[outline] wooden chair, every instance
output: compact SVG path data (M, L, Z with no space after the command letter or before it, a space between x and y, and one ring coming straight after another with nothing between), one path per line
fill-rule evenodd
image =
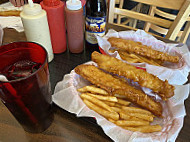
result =
M176 31L177 36L175 35L172 37L177 39L175 40L178 41L182 43L185 43L187 39L190 32L190 17L188 17L183 23L182 21L184 20L178 21L176 20L174 24L175 25L180 24L182 24L178 26L179 30L178 34ZM163 17L164 17L169 20L173 21L175 20L177 16L176 15L165 12L159 9L155 6L151 6L149 10L149 15L153 15L151 16L157 15ZM172 32L168 33L168 30L169 29L161 27L154 24L152 24L148 22L146 22L144 29L145 31L149 31L150 29L156 32L166 36L166 38L169 38L172 33L170 33ZM189 8L189 12L187 11L188 12L186 13L190 13L190 9ZM184 27L182 31L182 29L183 25ZM185 26L184 23L185 22L186 22ZM177 19L180 20L180 19L181 18ZM181 30L180 28L181 26ZM167 32L168 34L167 36Z
M152 30L156 29L155 31L162 34L166 36L163 38L166 38L172 40L176 40L177 37L180 37L180 42L185 43L186 40L190 32L190 17L189 19L190 11L190 0L132 0L134 1L145 4L149 5L150 7L149 13L147 14L140 13L138 12L125 9L122 9L122 7L115 7L115 0L110 0L109 5L109 12L108 23L110 23L114 24L114 15L116 14L120 18L125 16L126 17L134 19L138 19L138 20L146 22L144 29L147 32L149 32L151 28ZM169 9L177 10L179 11L177 15L175 15L169 14L158 9L156 8L159 7ZM124 26L125 27L135 30L137 30L137 28L127 26L117 21L116 25ZM181 28L184 26L185 22L187 22L183 32L180 32ZM160 15L160 17L156 17L155 14ZM158 35L155 33L152 35L160 36L160 34Z
M123 15L118 15L114 14L114 19L116 19L117 23L117 24L121 24L124 25L129 24L130 26L135 28L137 24L137 19L135 19L129 18ZM124 0L115 0L115 8L117 4L117 7L122 9L123 8ZM140 12L142 5L140 2L139 4L132 9L132 11ZM126 19L122 22L121 23L121 19L125 19L124 18Z

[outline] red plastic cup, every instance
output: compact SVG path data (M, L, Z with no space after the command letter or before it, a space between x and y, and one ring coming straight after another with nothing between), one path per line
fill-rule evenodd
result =
M47 57L47 53L45 49L40 45L36 43L30 42L14 42L16 43L11 43L0 47L0 62L1 60L0 69L0 73L7 77L8 81L0 81L0 99L9 110L23 127L25 131L35 133L41 132L48 128L53 120L52 103L51 91L50 86L48 64Z

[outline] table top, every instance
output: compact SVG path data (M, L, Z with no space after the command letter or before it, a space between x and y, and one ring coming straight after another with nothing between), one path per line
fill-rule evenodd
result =
M112 141L103 131L97 124L92 122L85 118L78 118L74 115L60 108L54 104L53 106L54 112L54 121L48 129L42 133L36 134L32 134L24 131L20 125L4 105L0 101L0 142L13 142L11 141L22 142L36 141L39 142L48 142L52 141L59 142L66 142L64 141L73 142L77 142L81 141L86 142L95 142L93 141L107 142ZM71 54L68 50L61 54L56 54L53 61L49 65L51 86L53 91L57 82L62 80L64 75L68 73L75 67L80 64L81 64L90 60L90 55L91 53L87 50L79 54ZM185 102L186 109L187 115L184 121L184 125L176 141L179 142L186 142L190 141L190 136L189 138L190 131L189 126L190 128L190 97ZM16 32L14 29L4 29L4 33L3 44L9 43L15 41L25 41L26 38L23 32L21 33ZM122 30L126 30L128 29L109 24L107 27L112 28L118 31ZM167 40L163 40L166 42L171 42Z

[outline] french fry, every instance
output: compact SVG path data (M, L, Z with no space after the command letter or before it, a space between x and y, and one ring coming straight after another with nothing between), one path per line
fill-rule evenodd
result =
M123 50L118 49L116 50L112 50L109 52L113 53L114 51L118 51L119 54L122 59L127 61L131 63L146 63L158 66L161 66L159 65L163 62L157 61L155 61L151 59L149 59L145 57L138 55L134 54L130 54Z
M114 120L110 118L108 118L108 122L109 121L113 123L115 123L115 120Z
M119 108L123 108L121 107L124 106L118 103L115 103L115 105L114 106Z
M148 126L144 126L132 127L122 127L125 129L132 131L137 131L141 132L146 133L158 132L162 130L162 127L159 125L146 125Z
M110 50L112 49L108 50L108 52L113 53L116 51L114 50Z
M140 61L137 59L128 57L124 57L122 54L121 57L124 61L125 60L130 63L138 63Z
M107 118L110 118L114 120L118 120L119 118L119 114L115 112L110 112L106 110L105 110L102 108L97 106L89 101L85 99L82 101L91 109L95 111L101 115Z
M113 102L117 102L118 101L116 97L112 96L105 96L97 95L90 93L84 93L90 96L94 97L100 100L108 101Z
M149 125L149 122L147 121L141 121L127 120L119 120L114 122L116 123L114 124L121 126L140 126Z
M138 56L135 54L129 54L129 56L133 58L140 59L139 56Z
M115 112L119 112L117 113L121 112L121 108L115 107L111 107L113 111L114 110Z
M133 113L140 113L149 115L153 116L153 115L150 111L143 109L135 107L128 107L124 106L123 105L122 110ZM119 100L118 99L118 101L119 101Z
M98 88L94 86L86 86L82 88L80 88L77 90L83 94L80 95L83 100L84 103L91 109L95 111L106 118L109 121L125 129L132 131L137 131L145 133L157 132L162 130L162 127L159 125L150 125L150 122L152 122L154 117L155 117L151 112L144 109L139 108L135 107L129 107L130 103L132 103L126 100L125 101L125 96L118 95L116 94L113 96L109 96L108 92L102 89ZM130 54L130 56L135 57L136 55L135 56Z
M120 56L122 59L127 61L131 63L135 63L139 62L139 58L133 56L132 57L130 53L129 55L126 51L120 50L118 50L118 52Z
M151 59L148 59L144 57L137 55L134 56L138 57L141 61L142 62L143 62L154 65L159 66L161 65L157 63L153 60Z
M118 102L116 103L127 106L130 105L131 102L121 99L117 98Z
M127 97L123 95L115 94L113 95L116 97L122 99L127 99Z
M112 107L115 106L115 102L104 101L104 103Z
M128 61L130 63L138 63L140 61L137 59L129 58L124 60Z
M109 106L103 102L93 97L83 93L83 95L82 93L80 97L83 99L86 99L95 104L111 112L114 112L114 110Z
M118 51L119 54L122 59L127 61L131 63L137 63L138 61L138 59L136 58L131 57L130 54L129 54L125 51L121 50L117 50L113 49L115 50L109 50L109 52L114 53L116 51Z
M127 120L139 121L144 120L142 119L128 115L123 112L119 112L120 118L126 120Z
M100 88L96 87L92 85L90 86L86 86L78 89L76 90L82 93L89 92L94 93L97 94L95 93L105 95L109 95L108 92L107 92L104 90Z
M135 117L148 121L152 122L153 120L153 116L145 114L139 113L133 113L125 111L126 114L131 116Z

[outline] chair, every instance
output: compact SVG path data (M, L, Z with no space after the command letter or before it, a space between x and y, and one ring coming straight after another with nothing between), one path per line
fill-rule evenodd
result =
M127 18L127 17L122 15L118 15L114 14L114 19L118 19L116 20L117 22L117 24L121 24L124 25L129 24L130 26L135 28L137 23L137 19L135 19ZM115 7L121 8L122 9L123 8L124 0L115 0ZM131 10L133 11L140 12L142 5L140 2L139 4L132 9ZM123 18L127 19L125 21L121 22L121 19L125 19ZM108 2L109 4L109 1Z
M150 6L149 13L147 14L140 13L136 11L126 10L128 9L122 9L122 7L115 7L115 0L110 0L109 5L109 12L108 23L117 24L115 25L123 26L134 30L138 30L137 29L136 27L131 27L126 25L126 23L119 23L117 19L117 23L114 23L114 15L116 15L121 18L126 17L139 20L145 22L144 29L146 32L150 32L150 28L151 29L156 31L152 33L155 37L156 36L166 35L162 37L175 41L179 36L178 40L183 43L185 43L190 32L190 16L189 18L190 12L190 0L132 0L141 3L146 4ZM169 14L158 9L156 8L159 7L167 9L178 10L179 10L178 14L176 15ZM184 32L180 31L185 24ZM156 15L160 15L157 18ZM124 0L119 0L122 1ZM156 33L161 33L159 34Z

